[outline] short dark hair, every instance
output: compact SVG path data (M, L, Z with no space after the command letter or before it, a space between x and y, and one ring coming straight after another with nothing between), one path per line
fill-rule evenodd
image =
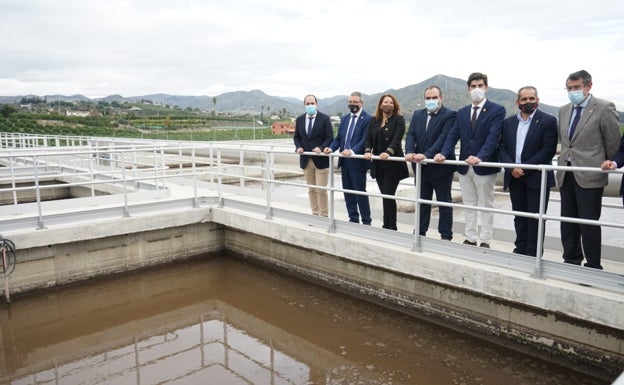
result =
M487 75L479 72L474 72L469 75L467 82L468 87L470 87L470 85L473 81L478 80L483 80L486 87L487 85L488 87L488 79Z
M423 96L428 90L433 89L437 89L439 91L439 95L442 96L442 91L440 87L436 85L432 85L427 87L426 87L423 93Z
M518 101L520 99L520 95L522 91L526 89L530 89L534 91L535 92L535 96L536 98L538 97L538 93L537 89L533 86L523 86L525 87L521 87L517 92L517 99Z
M579 70L570 74L566 80L566 84L568 80L573 80L571 81L582 79L584 87L585 86L592 82L592 77L587 71L583 70Z

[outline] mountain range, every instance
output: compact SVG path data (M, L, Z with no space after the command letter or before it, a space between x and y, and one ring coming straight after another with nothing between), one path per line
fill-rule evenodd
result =
M82 95L65 96L61 95L44 95L48 102L59 100L69 102L95 102L104 101L109 102L116 101L120 103L127 102L134 103L148 100L154 103L172 106L177 106L183 109L190 108L224 113L269 115L274 113L280 115L295 116L304 112L303 103L304 94L299 98L274 96L268 95L260 90L229 92L214 96L189 96L162 94L154 94L126 97L119 95L110 95L106 97L91 99ZM466 80L441 75L437 75L419 83L396 89L390 89L373 94L363 95L366 110L373 113L380 96L386 93L390 93L397 97L403 114L408 119L415 110L423 108L423 97L424 89L432 84L440 87L443 93L445 106L455 110L470 103ZM515 114L517 110L515 103L516 97L516 91L489 87L487 98L504 106L507 111L507 115ZM348 94L330 97L332 98L318 98L319 110L331 115L340 115L348 113L347 104ZM25 96L0 96L0 103L18 103ZM540 104L541 109L556 116L560 107Z

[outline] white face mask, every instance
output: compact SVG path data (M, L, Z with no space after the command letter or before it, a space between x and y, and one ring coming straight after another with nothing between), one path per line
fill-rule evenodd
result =
M476 103L480 103L485 97L485 90L482 88L475 88L470 92L472 101Z

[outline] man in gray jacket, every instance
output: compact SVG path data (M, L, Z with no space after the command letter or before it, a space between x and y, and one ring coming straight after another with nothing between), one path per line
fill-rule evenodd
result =
M592 77L586 70L571 73L566 80L566 86L571 103L562 106L559 111L558 128L561 146L561 150L558 160L558 166L591 167L600 167L604 159L610 159L617 153L620 138L618 117L614 103L596 98L590 92L592 85ZM607 173L593 172L569 171L557 171L557 183L560 189L561 199L561 216L596 220L600 219L602 199L604 188L608 183ZM580 265L585 258L587 267L601 269L601 226L561 222L561 235L563 250L563 258L566 263Z

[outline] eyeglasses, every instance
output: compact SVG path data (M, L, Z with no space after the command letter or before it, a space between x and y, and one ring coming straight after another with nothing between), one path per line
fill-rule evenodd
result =
M565 89L568 91L576 91L581 90L586 86L584 85L575 85L571 86L567 86Z

